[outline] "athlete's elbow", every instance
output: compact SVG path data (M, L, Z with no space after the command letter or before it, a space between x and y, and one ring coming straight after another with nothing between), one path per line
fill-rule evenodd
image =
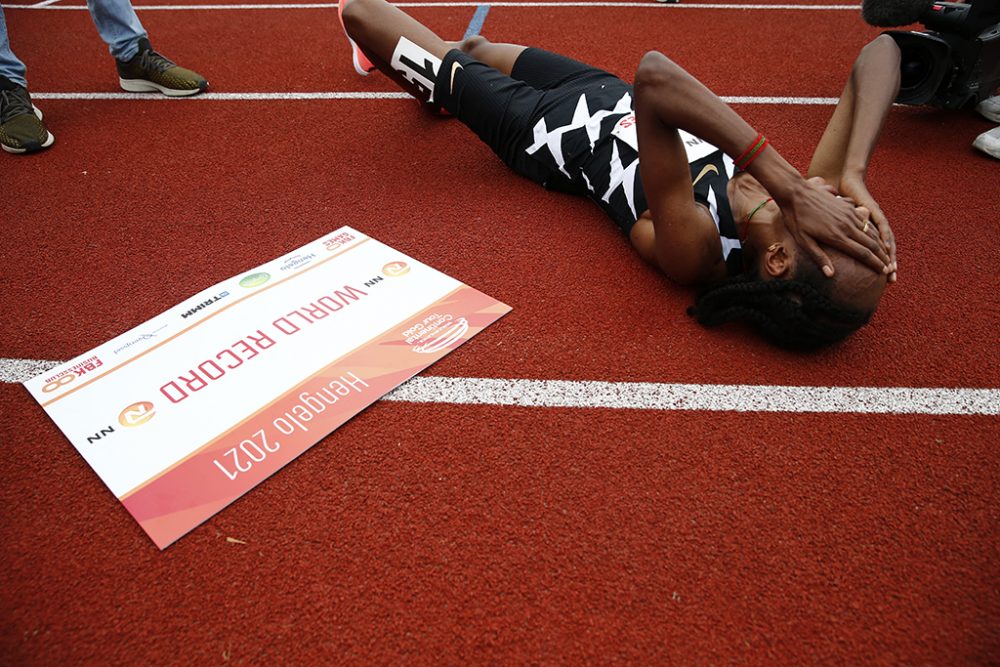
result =
M901 57L901 53L897 43L889 34L882 34L867 44L861 51L861 55L866 56L871 54L871 57L884 60L898 67Z
M703 266L692 263L688 263L657 261L657 264L670 281L682 287L689 287L696 288L706 283L706 270Z
M887 34L883 34L867 44L860 52L852 68L851 75L855 80L870 70L877 70L889 73L898 73L901 61L901 52L895 40Z
M642 58L637 69L634 83L636 88L653 88L669 86L682 71L680 67L666 56L658 51L649 51Z

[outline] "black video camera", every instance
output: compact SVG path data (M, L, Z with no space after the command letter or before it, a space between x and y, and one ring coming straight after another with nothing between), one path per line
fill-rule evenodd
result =
M969 4L950 2L933 2L917 19L929 32L903 31L886 31L896 42L901 52L901 87L895 102L913 105L929 104L948 109L958 109L990 97L1000 85L1000 0L970 0Z

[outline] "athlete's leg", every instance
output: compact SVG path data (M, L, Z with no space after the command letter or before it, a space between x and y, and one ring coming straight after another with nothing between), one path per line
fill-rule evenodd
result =
M452 48L456 48L478 61L488 65L508 76L511 76L515 61L528 48L521 45L502 43L493 43L481 35L477 35L459 42L449 43Z
M420 100L427 102L431 96L440 62L452 47L429 29L399 9L382 0L351 0L343 9L342 17L346 31L378 69Z
M530 144L536 114L543 102L543 92L475 58L441 39L426 27L383 0L350 0L342 12L345 29L376 67L421 101L439 104L475 133L514 171L539 183L548 183L553 168L533 158L524 148ZM477 50L486 58L507 69L518 57L509 44L489 50L487 40L470 40L464 45L467 50ZM524 47L514 47L521 53Z
M541 49L506 43L492 43L484 37L478 35L460 42L454 42L449 45L517 80L522 81L539 90L549 90L570 83L582 77L607 75L604 71L568 57ZM521 58L527 50L529 55Z

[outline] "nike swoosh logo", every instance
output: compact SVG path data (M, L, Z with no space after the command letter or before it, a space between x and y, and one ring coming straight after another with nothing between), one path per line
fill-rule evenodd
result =
M692 183L692 187L696 185L699 181L709 173L719 174L718 168L713 164L707 164L701 171L697 176Z
M454 81L457 70L465 68L457 62L453 62L450 77L449 94L453 94Z

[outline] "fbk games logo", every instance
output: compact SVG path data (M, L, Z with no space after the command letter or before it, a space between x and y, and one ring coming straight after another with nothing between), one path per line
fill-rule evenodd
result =
M46 383L41 390L46 393L54 392L63 386L73 382L77 378L97 369L104 364L98 356L92 356L53 376L45 379Z
M155 408L152 402L144 401L131 404L120 413L118 421L123 427L136 427L146 423L155 416Z

